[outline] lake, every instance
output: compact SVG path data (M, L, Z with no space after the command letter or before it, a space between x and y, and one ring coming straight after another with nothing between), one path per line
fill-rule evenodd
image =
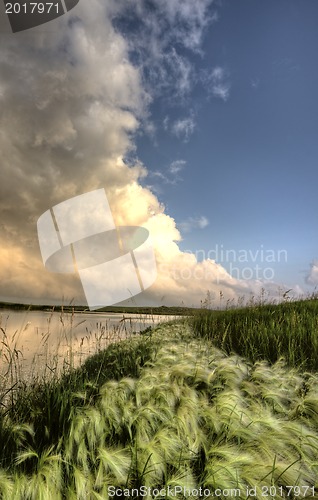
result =
M174 318L170 316L112 313L81 312L71 313L46 311L16 311L2 309L0 313L0 375L2 379L2 386L14 383L18 380L57 374L64 368L77 367L89 356L107 347L110 343L126 339L149 326L154 326L160 322L168 321Z

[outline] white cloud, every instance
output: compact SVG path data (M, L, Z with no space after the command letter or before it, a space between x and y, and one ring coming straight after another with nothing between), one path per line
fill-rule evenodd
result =
M81 1L75 13L82 19L68 27L66 15L54 22L55 30L44 32L36 30L7 37L0 50L0 79L2 91L0 99L0 120L1 124L0 145L2 153L0 163L2 181L0 185L0 209L2 216L0 263L1 295L27 297L32 294L36 297L54 297L61 300L64 295L79 294L78 281L75 276L67 276L61 281L60 277L46 272L41 262L36 231L36 219L50 207L65 199L99 187L109 189L111 198L113 190L130 186L146 172L140 163L129 168L120 159L135 147L131 136L137 131L149 100L142 86L140 73L129 61L128 47L122 36L115 32L111 24L105 3L97 0L91 0L90 5ZM159 208L159 202L146 191L144 198Z
M172 124L171 129L172 133L185 142L187 142L192 134L194 133L195 128L196 124L194 119L193 116L191 116L186 118L177 120Z
M153 139L155 138L156 133L157 129L155 124L153 121L149 120L144 120L143 123L143 130L145 133L146 134Z
M210 77L212 80L212 81L216 82L220 81L224 79L224 73L225 73L223 68L219 66L216 66L211 72Z
M186 164L186 161L184 160L174 160L170 165L168 169L170 173L174 175L179 173L182 169L183 170Z
M217 66L209 72L205 70L201 72L201 80L204 86L207 90L208 94L212 95L217 98L220 98L226 102L230 95L230 82L229 84L227 73L225 69L219 66Z
M212 91L214 96L217 97L221 98L222 100L227 101L229 97L229 93L230 89L229 85L225 84L215 84L213 87Z
M305 282L310 285L315 286L317 286L318 284L318 260L314 260L310 265L310 270L308 274L305 279Z
M208 226L209 222L209 221L206 216L201 216L196 218L190 217L186 220L178 224L178 226L182 232L189 232L195 229L203 229Z
M186 164L186 160L175 160L169 165L167 169L167 173L164 173L160 171L155 171L148 174L155 177L156 177L168 184L175 184L179 181L182 180L179 174L184 168Z
M177 53L176 49L172 48L167 57L168 57L169 64L171 71L171 73L176 81L178 82L178 93L180 97L187 95L191 91L193 83L193 74L194 70L192 65L189 60Z
M1 159L0 210L1 214L0 291L1 298L15 297L35 302L57 300L83 302L83 292L79 278L75 275L61 275L49 273L43 266L36 232L36 222L42 213L64 200L97 188L105 188L116 225L146 225L153 238L159 272L158 279L147 293L155 301L160 302L162 296L167 295L166 303L181 303L199 305L208 288L217 294L221 288L226 298L233 298L244 291L258 290L260 284L243 282L233 278L218 264L208 259L199 263L194 256L181 251L178 246L181 236L174 219L165 213L165 208L149 188L141 186L140 181L147 173L145 167L138 161L125 162L123 158L133 158L135 151L134 137L143 121L148 121L148 133L155 131L148 117L149 94L145 89L145 66L130 62L130 42L113 27L112 20L123 9L124 1L89 0L80 2L73 12L75 21L69 24L69 16L63 16L54 22L54 30L48 31L35 30L6 38L0 49L0 114L1 128L0 141ZM198 50L208 19L209 0L157 0L155 12L145 17L149 3L129 1L129 5L136 9L149 32L148 56L157 53L151 83L159 76L159 84L163 82L169 68L163 53L169 40L178 41L194 50ZM195 119L191 116L172 123L166 120L167 128L186 141L195 129ZM204 216L184 221L183 230L206 227L209 221ZM167 167L166 177L176 178L185 164L180 158ZM185 92L192 71L179 59ZM157 8L162 9L162 16L154 15ZM151 70L151 59L144 63Z
M257 89L259 87L260 83L260 79L259 78L255 78L251 80L251 85L253 89Z
M217 20L216 11L211 8L215 0L141 0L137 3L132 0L113 0L120 8L133 9L142 23L152 36L152 40L154 40L162 46L168 45L172 39L177 39L178 43L192 50L201 51L202 37L209 24Z
M155 171L150 173L151 176L156 177L160 179L166 183L168 183L170 182L168 177L163 173L159 171Z
M166 132L169 128L169 122L170 120L169 116L166 116L163 121L163 127Z
M201 52L202 40L208 26L217 19L214 7L214 0L140 0L136 2L132 0L112 0L115 21L119 26L123 15L131 15L135 21L129 25L125 24L125 28L130 40L130 50L134 54L134 58L146 77L144 82L149 85L148 90L154 96L166 91L166 95L174 99L177 97L182 99L192 90L194 69L193 65L183 49L194 52Z
M156 2L166 13L166 17L171 27L175 28L178 42L183 44L185 47L194 51L201 52L201 47L203 36L210 23L217 21L217 15L215 10L211 8L215 0L157 0Z

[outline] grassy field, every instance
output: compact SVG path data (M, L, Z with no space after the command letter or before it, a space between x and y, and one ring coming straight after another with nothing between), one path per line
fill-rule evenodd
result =
M81 368L65 373L59 378L29 384L19 383L0 395L0 499L22 500L137 498L291 498L318 498L318 314L318 300L224 311L199 310L192 318L147 329L143 334L110 346L104 351L86 360Z
M278 305L269 304L265 305L256 305L252 307L219 311L200 310L194 317L192 325L198 337L211 339L213 343L229 354L233 352L239 354L253 362L264 359L272 363L284 357L288 365L306 370L318 371L318 299L286 302Z

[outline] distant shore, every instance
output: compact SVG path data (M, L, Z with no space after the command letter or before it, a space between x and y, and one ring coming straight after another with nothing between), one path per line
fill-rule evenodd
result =
M86 306L64 305L50 305L28 304L8 302L0 302L0 309L7 309L17 311L29 310L36 311L78 312L97 313L143 314L152 315L163 315L182 316L190 314L197 310L194 308L181 307L171 306L171 307L162 305L158 307L140 306L133 307L109 306L92 311Z

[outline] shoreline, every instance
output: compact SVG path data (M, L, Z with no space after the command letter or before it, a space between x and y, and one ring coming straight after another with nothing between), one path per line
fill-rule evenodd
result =
M196 308L192 308L173 306L157 306L153 307L147 306L122 306L109 306L100 308L95 310L91 310L86 306L58 305L50 305L28 304L9 302L0 302L0 311L4 309L16 311L30 310L34 311L59 312L70 312L95 314L106 313L131 314L165 315L178 316L185 316L197 310Z

